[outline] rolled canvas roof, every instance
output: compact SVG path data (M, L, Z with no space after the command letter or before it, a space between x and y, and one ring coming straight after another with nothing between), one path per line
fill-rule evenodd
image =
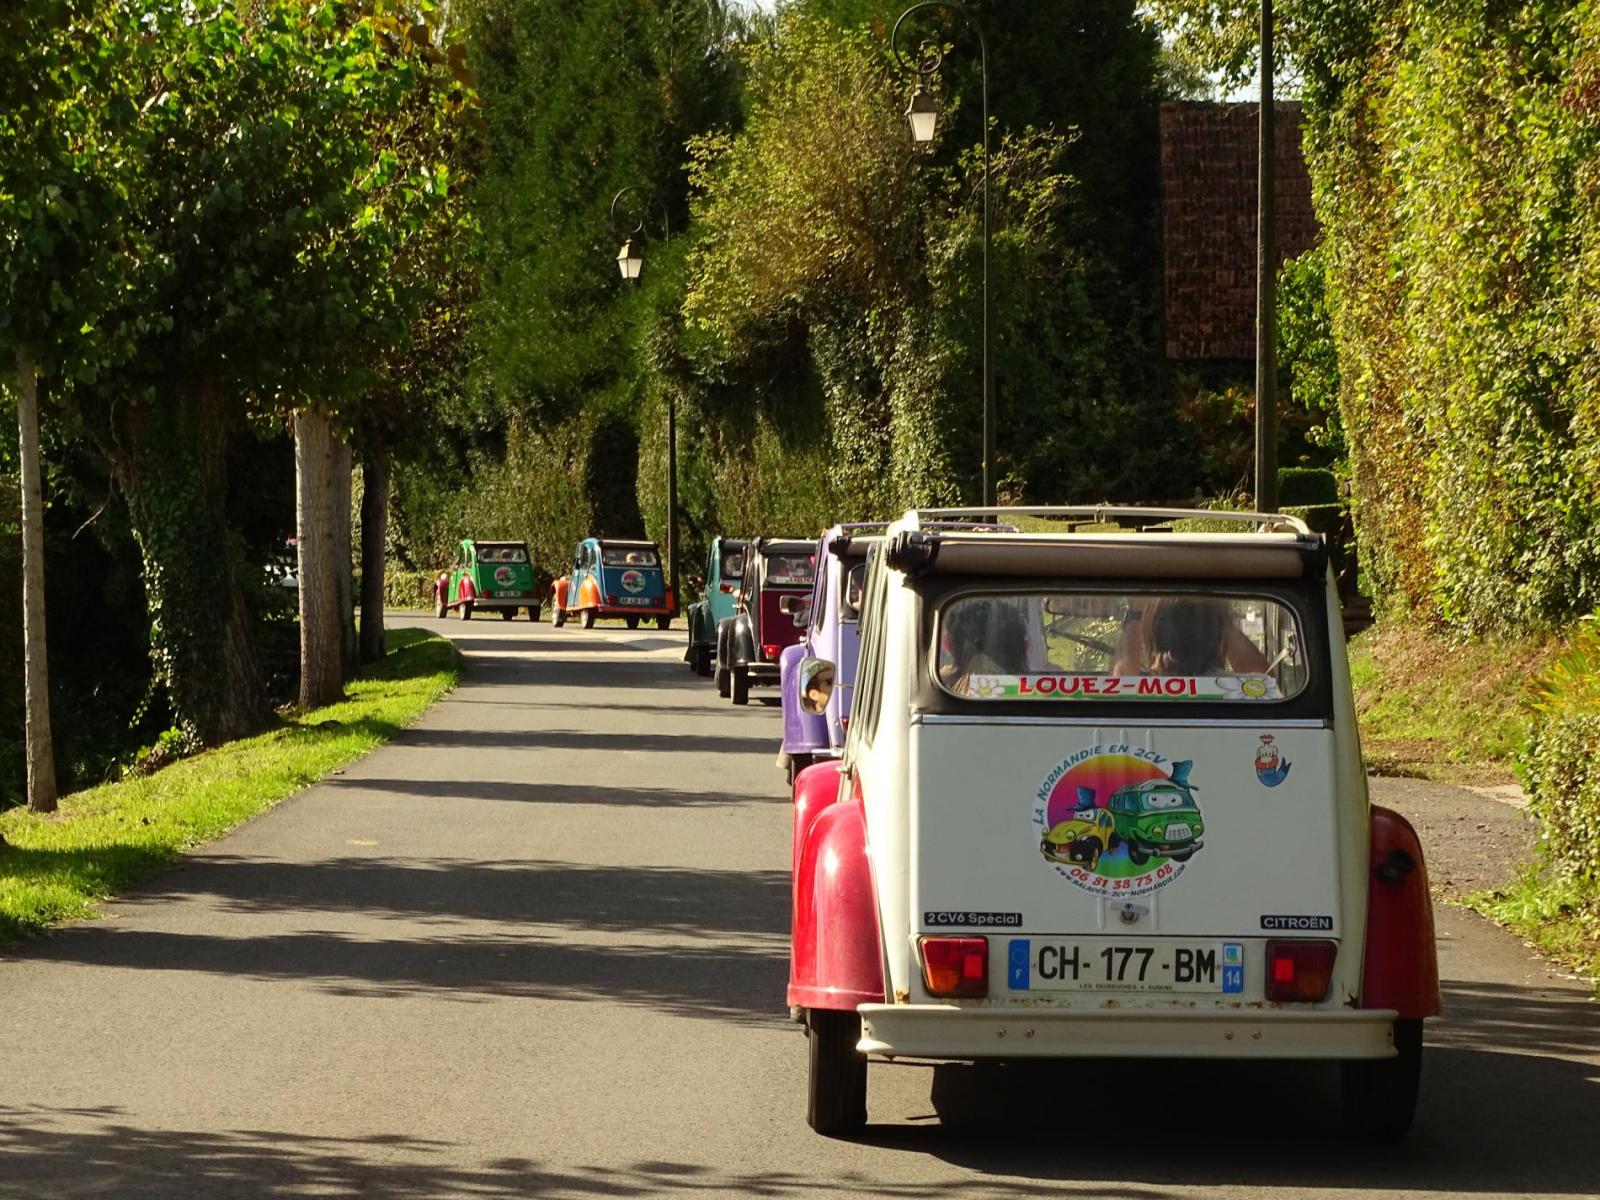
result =
M1028 534L937 534L914 530L897 532L889 541L888 565L910 574L946 574L1027 577L1148 578L1240 580L1245 579L1288 580L1319 574L1324 558L1320 542L1291 534L1255 535L1246 540L1235 535L1196 534L1190 535L1163 534L1145 537L1032 535Z

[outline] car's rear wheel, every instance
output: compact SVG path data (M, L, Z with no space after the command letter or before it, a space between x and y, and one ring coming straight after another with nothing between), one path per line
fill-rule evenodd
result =
M698 647L695 668L696 674L701 677L710 677L713 673L712 648L705 645Z
M723 698L728 698L730 694L730 673L727 668L718 666L715 672L715 682L718 695Z
M592 629L597 618L596 612L593 608L583 611L582 618L582 627L585 629Z
M670 629L671 618L667 615L662 615L657 617L656 622L658 631L665 631Z
M1344 1130L1350 1136L1379 1141L1395 1141L1405 1136L1413 1121L1419 1085L1422 1053L1422 1021L1418 1019L1401 1019L1394 1024L1395 1058L1348 1061L1342 1064L1341 1086Z
M530 622L538 623L541 615L541 609L539 605L529 605L527 609L528 618Z
M502 619L506 621L511 621L515 619L517 611L513 608L505 608L500 610Z
M566 610L558 608L553 611L552 622L553 627L558 628L564 626L566 619Z
M812 1009L808 1014L809 1067L808 1076L807 1121L815 1131L826 1136L841 1136L860 1131L866 1124L867 1058L856 1049L861 1033L860 1017L854 1012Z
M631 630L637 629L641 620L636 616L630 616L625 618L626 627Z
M731 680L731 700L734 705L743 706L748 704L749 698L749 676L746 668L737 665L732 669Z
M462 601L459 606L460 616L463 621L472 619L473 611L473 606L471 601Z
M445 619L447 615L447 607L444 602L440 601L436 603L436 619Z

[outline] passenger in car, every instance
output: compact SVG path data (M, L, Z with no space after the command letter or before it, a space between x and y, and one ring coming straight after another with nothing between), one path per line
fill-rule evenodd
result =
M959 694L968 694L971 677L982 675L1017 675L1027 672L1028 640L1024 622L1014 606L1005 600L956 602L943 626L938 668L941 683L948 689Z
M1266 657L1237 626L1227 605L1219 598L1198 596L1163 596L1147 601L1141 610L1131 610L1124 624L1112 673L1190 676L1209 676L1225 671L1260 673L1269 669Z

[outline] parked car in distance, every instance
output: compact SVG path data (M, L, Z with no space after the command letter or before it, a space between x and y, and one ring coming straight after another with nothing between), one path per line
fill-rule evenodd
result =
M808 607L809 617L801 641L784 649L780 656L780 693L784 723L782 750L791 785L797 772L820 757L836 757L842 750L855 678L859 645L857 627L861 590L866 572L868 552L879 544L886 522L835 525L823 534L815 548L815 581ZM824 711L814 713L804 710L798 670L802 661L813 656L836 664L831 693Z
M750 687L779 682L779 658L783 650L800 639L807 623L806 609L815 578L815 543L797 539L759 538L749 543L733 616L718 623L715 678L719 694L737 705L747 705Z
M674 608L674 598L664 579L660 554L655 542L604 538L589 538L578 544L570 574L556 581L553 590L553 625L562 626L571 616L580 618L584 628L592 628L597 619L623 619L629 629L637 628L642 619L653 618L660 630L668 629Z
M1404 817L1368 802L1336 585L1324 541L1297 520L1276 515L1104 508L1000 509L1001 514L1099 523L1095 532L1029 533L930 529L953 512L911 513L889 527L864 579L857 684L842 757L808 766L794 783L791 962L787 1002L809 1031L808 1122L823 1134L850 1134L866 1121L868 1061L977 1062L1061 1059L1074 1086L1123 1087L1129 1059L1220 1058L1319 1060L1341 1065L1344 1128L1353 1136L1393 1140L1408 1131L1416 1104L1425 1019L1440 1011L1436 949L1422 846ZM1158 1061L1132 1074L1159 1079Z
M525 609L530 620L537 621L540 613L540 603L527 544L521 541L464 539L459 543L458 560L451 568L445 598L436 598L436 616L443 618L454 608L463 620L471 619L475 612L498 611L504 620L514 619L519 609Z
M687 609L687 647L684 660L697 675L709 677L713 674L717 629L720 622L733 616L748 544L746 540L718 536L713 539L710 547L702 598Z

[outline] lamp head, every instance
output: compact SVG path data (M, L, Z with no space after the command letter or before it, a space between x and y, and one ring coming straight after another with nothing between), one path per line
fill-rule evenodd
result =
M618 253L616 261L622 278L628 281L637 281L642 270L643 260L642 254L635 248L630 236L625 241Z
M919 144L927 144L933 140L939 112L939 107L935 97L919 84L912 96L906 110L906 116L910 125L913 141Z

